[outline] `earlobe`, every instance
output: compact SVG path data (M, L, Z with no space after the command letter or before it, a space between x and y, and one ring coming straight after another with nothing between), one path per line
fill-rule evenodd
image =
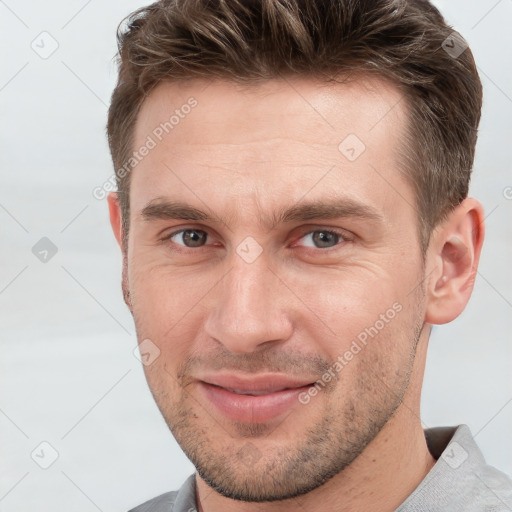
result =
M110 192L107 197L109 212L110 221L113 232L116 239L121 249L123 248L122 242L123 238L122 227L122 219L120 205L118 196L116 192Z
M428 301L425 321L432 324L442 324L450 322L460 315L466 306L472 292L477 271L484 235L484 221L482 205L474 199L468 198L452 211L448 217L439 228L434 231L429 249L429 259L432 263L431 278L428 282Z

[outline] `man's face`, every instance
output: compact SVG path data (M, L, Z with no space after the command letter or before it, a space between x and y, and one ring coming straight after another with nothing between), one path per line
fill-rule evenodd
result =
M161 84L147 98L138 116L133 149L148 144L148 135L156 144L133 170L130 194L131 215L124 287L128 294L139 340L150 354L161 354L144 367L153 396L173 434L204 480L224 496L251 501L270 501L299 495L314 489L346 467L371 442L397 410L406 391L424 318L423 271L413 190L398 171L397 154L407 115L400 94L385 82L366 79L332 86L304 80L274 81L245 88L227 82L176 84ZM168 134L157 129L178 110Z

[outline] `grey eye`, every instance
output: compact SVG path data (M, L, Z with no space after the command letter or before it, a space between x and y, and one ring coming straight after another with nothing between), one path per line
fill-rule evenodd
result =
M172 234L169 238L171 240L179 245L182 245L186 247L199 247L203 245L206 241L207 237L207 233L201 230L191 229L185 229Z
M343 238L337 233L330 231L316 230L304 235L303 239L311 238L311 243L307 244L306 242L305 246L319 248L325 248L332 247L338 244Z

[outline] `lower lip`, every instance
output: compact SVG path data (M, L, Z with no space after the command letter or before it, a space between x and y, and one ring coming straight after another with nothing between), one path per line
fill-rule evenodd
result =
M299 403L298 396L305 391L312 385L307 385L299 388L287 389L263 395L245 395L232 392L224 388L202 382L200 382L200 386L209 401L226 416L235 421L247 423L261 423L269 421L279 416L295 405Z

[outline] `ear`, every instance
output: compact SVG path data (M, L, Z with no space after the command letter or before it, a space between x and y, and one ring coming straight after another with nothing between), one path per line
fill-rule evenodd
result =
M109 212L111 226L115 237L119 246L123 251L123 241L122 222L122 218L119 200L118 196L116 192L110 192L107 197Z
M427 305L425 322L433 324L442 324L450 322L460 315L466 306L472 292L477 272L484 235L484 214L482 205L475 199L467 198L451 212L446 220L437 228L433 231L427 254L427 262L426 269L430 273L427 286Z
M114 192L110 192L107 199L108 203L110 220L113 232L118 244L121 249L123 258L122 277L122 289L124 301L133 314L133 307L130 294L128 274L128 264L127 249L124 247L123 236L122 215L119 200L118 194Z

